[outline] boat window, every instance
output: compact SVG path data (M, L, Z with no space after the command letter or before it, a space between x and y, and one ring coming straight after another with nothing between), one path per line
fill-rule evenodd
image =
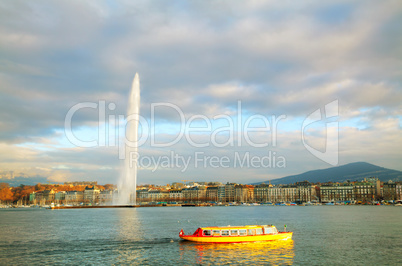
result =
M205 236L210 236L211 234L211 230L204 230L203 232Z
M239 231L239 235L243 236L247 235L247 230L245 229L240 229Z
M256 231L256 235L262 235L263 233L263 232L262 228L257 228Z
M231 230L230 233L232 236L237 236L238 234L238 230Z
M212 233L213 231L213 236L220 236L220 230L213 230Z
M271 227L267 227L263 228L265 229L265 234L273 234L273 228Z
M248 235L255 235L255 229L248 229Z
M229 230L222 230L222 231L221 235L224 236L229 236Z

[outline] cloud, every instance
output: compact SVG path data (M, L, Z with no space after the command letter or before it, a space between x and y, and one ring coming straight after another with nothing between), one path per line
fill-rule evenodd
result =
M342 135L340 145L344 148L339 161L346 162L376 159L364 150L362 140L376 139L377 134L385 135L389 143L398 143L402 102L400 70L402 66L400 5L394 1L349 2L345 1L328 2L310 1L303 3L265 1L250 1L235 4L231 1L207 2L198 1L189 3L152 1L142 2L120 1L116 2L102 1L77 2L73 1L43 2L12 1L0 3L0 144L6 148L1 151L0 158L10 158L1 165L1 170L41 175L57 180L94 175L105 180L118 173L118 162L108 164L115 159L116 149L85 150L75 149L66 143L63 135L65 117L70 108L81 102L114 103L117 107L112 110L106 108L106 117L124 115L126 111L128 91L135 72L139 72L141 79L141 115L149 121L152 103L167 102L181 108L187 120L194 115L204 115L210 119L217 115L224 114L234 117L240 100L244 119L253 114L287 116L288 121L283 124L282 151L289 159L287 169L253 169L249 178L277 177L314 168L321 163L307 153L300 143L301 121L315 110L334 100L339 100L339 117ZM86 108L74 113L73 129L86 137L98 133L99 109ZM171 139L180 123L174 109L160 108L156 115L157 139ZM382 163L390 168L401 169L397 161L401 154L385 143L376 143L376 147L383 155ZM214 173L239 179L250 174L245 170L217 169L198 171L193 169L189 174L209 176ZM32 168L26 170L23 166L22 154L39 167L51 169L51 173ZM196 151L184 143L179 143L173 149L184 154ZM320 130L312 143L321 146L324 135ZM162 171L155 176L147 172L146 177L156 181L163 177ZM223 149L209 148L210 154L220 154ZM184 174L170 171L170 178ZM262 152L248 147L240 147L256 153ZM213 127L221 126L222 121L214 121ZM228 148L227 152L232 155L236 148ZM144 145L145 151L156 151ZM197 137L209 138L206 134Z

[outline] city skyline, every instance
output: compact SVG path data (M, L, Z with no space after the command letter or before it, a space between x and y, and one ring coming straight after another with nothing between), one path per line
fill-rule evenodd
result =
M390 203L400 204L402 200L402 182L382 182L378 178L370 177L359 181L315 183L304 181L296 182L292 184L280 184L276 185L268 184L247 185L227 182L225 185L220 182L189 182L184 179L182 184L176 182L162 186L156 186L151 184L139 186L130 194L130 198L139 201L139 205L135 204L129 206L168 204L166 203L180 204L192 202L202 203L235 202L269 202L273 203L294 202L299 204L310 202L344 202L344 204L366 203L380 205L386 201ZM8 206L11 202L17 206L28 203L35 205L56 204L61 208L70 208L72 204L76 206L88 205L93 206L100 205L112 207L123 206L119 204L115 204L121 197L126 198L126 193L121 191L116 185L108 184L102 186L94 182L66 182L62 184L37 184L33 186L27 186L9 187L1 183L0 196L0 202Z
M164 184L187 179L245 183L259 182L318 169L355 162L366 162L401 171L402 143L400 139L402 125L401 52L401 5L394 1L370 2L313 2L309 4L245 3L220 2L216 3L112 2L41 2L13 1L0 5L0 63L2 70L0 77L0 182L6 182L12 177L48 180L54 182L97 180L102 183L117 183L122 165L119 154L123 136L128 93L136 71L141 77L140 137L138 183Z

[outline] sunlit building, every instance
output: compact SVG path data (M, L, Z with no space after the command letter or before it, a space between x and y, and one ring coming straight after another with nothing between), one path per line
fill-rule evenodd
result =
M67 191L65 197L66 203L71 203L82 202L84 198L84 194L83 191Z
M235 190L234 201L239 202L246 202L253 201L253 198L249 198L249 192L248 194L249 188L245 185L235 185L234 190Z
M206 192L206 196L208 201L213 201L217 202L219 201L218 196L218 186L209 186L211 187L207 187Z
M60 191L56 193L55 194L55 201L57 202L61 202L65 200L66 192L64 191Z
M105 191L100 191L99 198L99 202L102 203L111 203L113 200L113 190L103 190Z
M52 189L48 190L44 190L43 193L43 200L47 201L45 202L50 202L54 201L55 197L55 191Z
M84 191L84 201L88 201L92 203L99 201L99 197L100 191L96 186L89 187L87 186Z
M269 198L268 195L269 192L268 189L273 186L271 185L270 185L262 183L263 184L261 184L254 186L254 200L260 202L266 202L270 201L267 199Z
M169 192L169 199L171 200L178 201L182 199L183 198L183 194L181 189L171 189Z
M182 190L183 196L183 200L185 200L191 202L205 201L206 199L206 188L203 186L196 186L198 187L193 187L184 189Z
M228 202L233 202L235 199L235 183L229 183L228 181L228 183L224 185L225 189L225 201Z
M296 182L297 192L295 201L300 203L307 202L311 201L315 195L315 186L312 186L310 182L306 181L302 181L302 182Z
M164 200L167 200L169 197L169 193L168 191L164 191L153 189L148 191L148 196L150 201L156 202Z

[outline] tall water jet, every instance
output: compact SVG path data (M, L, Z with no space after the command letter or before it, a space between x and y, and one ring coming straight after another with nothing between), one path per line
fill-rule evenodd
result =
M118 200L118 205L131 204L136 204L137 163L138 151L138 132L139 118L140 96L140 81L138 73L136 73L132 83L132 86L128 102L127 118L126 131L126 135L123 148L125 149L124 166L118 184L118 189L119 193Z

